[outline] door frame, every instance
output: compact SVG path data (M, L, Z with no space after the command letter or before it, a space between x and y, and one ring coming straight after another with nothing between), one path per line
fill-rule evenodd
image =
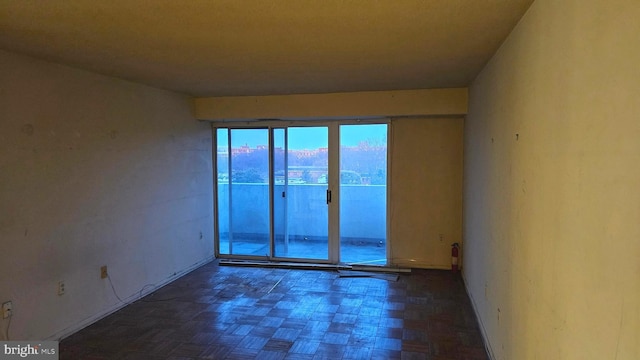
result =
M340 264L340 136L340 125L377 124L387 124L387 155L386 220L386 253L387 261L385 266L391 266L392 252L392 240L390 236L390 201L391 165L390 161L392 148L391 140L392 124L391 119L386 118L358 119L325 119L303 120L280 120L274 119L264 120L260 119L252 120L212 122L212 146L213 198L214 254L216 258L240 259L249 260L264 260L266 256L226 254L220 254L219 223L220 211L218 201L218 168L217 159L218 151L217 130L222 128L228 130L228 138L230 138L230 131L236 129L268 129L269 145L269 247L269 255L266 260L271 261L284 261L305 263ZM275 243L274 230L274 183L273 178L274 164L274 147L273 130L292 127L320 127L325 125L328 129L328 188L331 192L331 201L328 205L328 217L329 221L328 230L328 260L281 257L276 257L274 250ZM227 147L231 148L230 142Z

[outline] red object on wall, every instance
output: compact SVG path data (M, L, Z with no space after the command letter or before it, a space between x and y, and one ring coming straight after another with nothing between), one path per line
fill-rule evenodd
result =
M452 271L457 273L458 269L459 247L459 245L458 243L454 243L453 245L452 243L452 249L451 253L452 257Z

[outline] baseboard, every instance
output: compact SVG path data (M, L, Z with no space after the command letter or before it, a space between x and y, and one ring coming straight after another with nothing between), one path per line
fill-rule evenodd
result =
M110 315L130 304L140 299L162 287L195 270L202 266L207 264L216 259L212 256L200 261L158 283L153 286L148 286L144 288L144 291L137 292L126 298L112 307L95 315L94 315L83 320L78 323L57 332L46 338L45 341L59 341Z
M474 311L475 316L480 328L483 339L484 346L490 360L495 360L496 358L494 354L490 343L487 334L486 330L481 318L478 314L479 314L477 305L470 291L463 271L462 275L463 283L465 287L466 292L469 298Z
M414 262L402 261L393 261L393 266L405 268L422 269L445 270L451 270L451 265L434 264L425 262L413 261Z

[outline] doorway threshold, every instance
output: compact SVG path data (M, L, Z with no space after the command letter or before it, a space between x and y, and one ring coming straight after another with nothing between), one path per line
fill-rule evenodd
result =
M318 263L291 262L271 261L247 260L229 259L219 259L219 266L234 266L257 267L279 268L290 269L325 270L345 271L350 270L350 271L394 273L402 273L411 274L411 268L403 268L383 266L363 265L338 264Z

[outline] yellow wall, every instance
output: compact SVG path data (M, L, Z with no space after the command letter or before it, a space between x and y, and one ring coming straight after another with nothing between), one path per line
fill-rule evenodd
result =
M195 112L198 119L208 120L261 119L304 119L353 118L428 115L461 115L467 113L467 88L453 88L451 89L432 89L388 91L290 95L195 98Z
M464 277L495 359L640 359L640 42L640 3L636 0L537 0L470 88L469 115L465 122L464 251Z
M451 268L451 244L462 240L462 208L463 118L420 118L392 120L391 126L390 226L390 235L391 261L396 265L419 268Z

